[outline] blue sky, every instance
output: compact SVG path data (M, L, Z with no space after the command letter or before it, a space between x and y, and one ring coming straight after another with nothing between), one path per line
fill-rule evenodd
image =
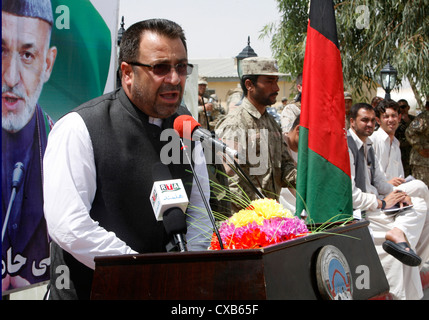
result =
M279 21L279 16L276 0L120 0L119 17L125 16L125 28L138 21L151 18L165 18L175 21L183 27L187 38L189 58L193 59L210 58L225 58L237 56L247 44L247 37L250 36L251 46L259 56L272 56L269 38L259 39L260 32L265 24Z

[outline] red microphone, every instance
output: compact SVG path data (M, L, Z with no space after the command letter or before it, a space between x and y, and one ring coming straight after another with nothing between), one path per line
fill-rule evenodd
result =
M181 115L175 119L173 126L176 131L178 132L179 136L186 139L191 140L191 136L193 131L197 128L202 126L191 116L189 115ZM184 130L184 125L185 127L185 133Z
M230 148L225 144L221 141L213 138L209 131L204 129L200 128L201 126L192 116L188 115L181 115L176 118L173 125L174 129L176 130L180 137L186 139L194 141L200 141L206 145L206 146L211 147L214 145L217 150L220 150L224 153L228 154L230 157L235 158L238 156L238 152Z

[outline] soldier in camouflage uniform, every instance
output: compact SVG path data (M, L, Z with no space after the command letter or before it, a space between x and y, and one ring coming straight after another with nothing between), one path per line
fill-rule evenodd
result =
M301 102L302 80L302 74L299 74L296 80L296 84L298 92L299 92L297 96L292 100L290 104L288 104L284 107L282 112L281 115L281 124L283 132L286 134L290 131L293 124L298 115L300 115L301 107Z
M410 163L412 174L416 179L422 180L425 184L429 186L429 106L427 101L426 103L426 110L417 116L410 124L406 130L406 137L412 148L410 155Z
M219 103L211 96L207 97L206 91L208 83L205 77L199 77L198 86L198 121L201 125L201 127L210 130L208 131L213 131L219 116L224 113L223 109Z
M220 190L214 185L227 185L228 182L222 162L218 155L213 152L205 152L207 167L210 183L210 206L213 212L217 216L223 216L227 217L231 215L230 203L227 199L226 190ZM200 76L198 82L198 122L200 123L202 128L209 130L213 135L215 125L222 113L224 113L214 94L209 97L207 97L206 91L208 83L206 78Z
M344 92L345 106L345 122L345 128L347 131L350 127L350 114L351 108L353 104L353 100L352 95L350 92Z
M410 123L414 120L415 116L408 113L410 107L405 99L397 100L400 107L401 120L399 126L395 133L395 137L399 140L400 144L401 156L401 160L403 165L405 176L404 178L411 174L411 169L409 164L410 158L410 153L412 148L405 135L405 132Z
M293 161L287 151L287 147L282 137L281 129L274 119L266 110L267 106L275 104L279 89L277 82L280 74L275 60L257 57L243 59L243 75L241 83L245 97L240 107L230 111L226 117L220 121L216 127L216 134L229 146L238 151L239 155L238 163L253 183L265 197L278 200L280 192L282 187L295 187L297 171ZM258 195L235 173L227 167L227 172L230 177L229 182L230 189L238 199L246 199L253 200L258 199ZM232 212L236 212L247 205L231 202Z

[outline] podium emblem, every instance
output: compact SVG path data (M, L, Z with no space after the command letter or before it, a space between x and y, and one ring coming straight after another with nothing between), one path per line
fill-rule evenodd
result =
M353 298L352 278L350 269L347 260L341 251L336 246L328 245L322 248L318 254L316 266L316 272L318 287L320 293L323 299L330 300L352 300Z

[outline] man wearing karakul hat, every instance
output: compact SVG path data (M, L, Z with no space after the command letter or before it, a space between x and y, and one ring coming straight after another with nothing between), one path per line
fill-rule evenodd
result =
M53 122L37 103L44 84L50 78L58 49L50 46L50 42L53 19L51 0L3 0L2 5L2 260L4 268L2 276L2 287L3 291L47 280L49 279L49 241L43 211L42 184L42 161L49 132ZM23 165L23 177L9 214L7 214L12 188L12 177L15 166L20 161Z

